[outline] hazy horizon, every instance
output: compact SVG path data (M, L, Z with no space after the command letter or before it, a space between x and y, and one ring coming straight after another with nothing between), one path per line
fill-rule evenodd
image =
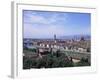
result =
M86 39L91 39L91 36L89 35L74 35L62 36L57 36L56 34L56 39L81 39L79 38L84 37ZM54 36L50 37L46 38L47 37L43 38L44 37L40 38L31 38L33 37L29 38L22 38L25 39L54 39Z

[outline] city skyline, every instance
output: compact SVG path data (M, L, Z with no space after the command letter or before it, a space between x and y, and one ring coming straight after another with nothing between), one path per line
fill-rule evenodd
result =
M24 38L52 38L55 33L58 36L62 36L77 35L91 35L91 14L89 13L83 13L67 12L57 12L41 11L23 10L23 21L24 31L23 35L24 33Z

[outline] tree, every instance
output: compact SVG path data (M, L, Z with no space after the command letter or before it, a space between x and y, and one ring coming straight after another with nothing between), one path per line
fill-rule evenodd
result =
M90 64L88 60L88 58L81 58L80 62L77 63L76 66L90 66Z
M90 48L87 48L87 52L90 52L91 51Z
M23 69L30 69L32 66L32 60L31 59L27 57L23 57Z

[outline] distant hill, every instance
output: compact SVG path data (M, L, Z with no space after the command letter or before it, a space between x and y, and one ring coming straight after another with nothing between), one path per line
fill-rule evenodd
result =
M82 36L83 37L84 37L85 40L90 40L91 38L91 36L89 35L71 35L67 36L58 36L55 38L59 39L69 39L67 40L71 39L80 40ZM44 40L53 40L54 38L54 37L50 38L22 38L25 40L34 40L32 39L37 40L41 40L39 39Z
M81 37L84 37L85 40L90 40L91 38L91 36L89 35L71 35L69 36L61 36L56 38L59 39L71 39L80 40Z

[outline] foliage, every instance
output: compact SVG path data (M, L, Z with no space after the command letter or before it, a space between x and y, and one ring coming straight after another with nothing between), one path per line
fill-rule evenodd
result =
M34 48L30 49L32 48L23 47L25 48L23 50L31 51L32 52L36 52L36 49Z
M31 60L28 58L27 57L23 57L23 68L26 69L30 69L32 65L32 60Z
M88 58L81 58L80 62L77 63L76 66L90 66L90 64L88 60Z
M91 49L89 48L87 48L87 52L91 52Z
M76 63L73 63L71 56L70 58L63 53L61 53L58 49L58 51L54 53L53 51L53 53L51 52L47 53L49 52L44 53L47 54L41 57L43 58L38 57L34 58L35 57L25 57L24 55L23 60L23 69L38 68L51 68L62 67L66 67L81 66L90 66L90 61L89 63L88 58L81 58L80 62Z
M63 53L57 52L58 53L51 54L51 53L44 56L42 57L44 58L36 58L38 59L24 57L23 59L23 63L24 67L23 66L24 69L37 68L50 68L63 67L72 67L73 66L73 62L69 60L67 56Z

